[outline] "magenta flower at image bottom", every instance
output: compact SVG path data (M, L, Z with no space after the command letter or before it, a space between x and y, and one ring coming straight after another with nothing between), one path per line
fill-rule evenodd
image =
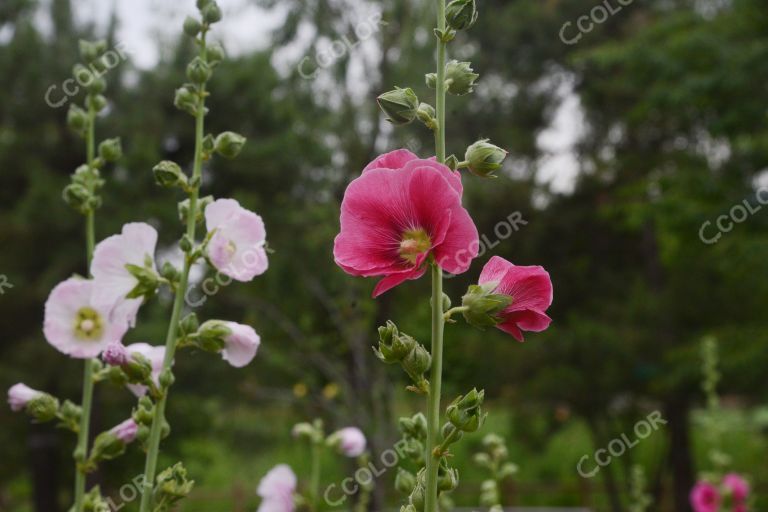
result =
M690 496L690 501L694 512L719 512L721 497L717 487L710 483L705 481L700 481L692 488Z
M494 255L484 267L479 278L479 284L483 285L497 283L492 292L511 297L511 303L498 314L501 320L496 327L509 334L519 341L524 341L522 331L540 332L546 329L551 324L551 319L545 312L552 303L553 299L553 286L548 272L542 266L517 266L503 258Z
M257 512L293 512L295 507L293 495L296 490L297 484L297 477L290 467L284 464L273 467L263 478L258 485L257 494L263 499Z
M98 285L92 280L71 278L55 286L45 305L44 326L43 330L46 340L54 347L61 352L75 358L92 358L97 356L111 343L120 342L129 327L127 318L112 318L112 306L95 301Z
M213 233L207 246L207 254L210 262L221 273L238 281L245 282L251 281L255 277L264 273L268 267L268 261L266 249L266 229L260 216L244 208L234 199L219 199L206 207L205 212L206 226L209 233Z
M738 504L742 504L747 500L750 489L749 483L740 475L736 473L729 473L723 477L722 486L731 496L733 501Z
M443 270L455 274L466 272L479 247L477 230L468 212L461 204L461 179L447 167L432 160L411 159L411 154L402 150L381 157L368 166L361 176L350 183L343 198L340 221L341 229L334 242L334 255L336 263L348 274L365 277L382 276L373 293L374 298L407 280L417 279L425 273L427 260L432 257Z
M17 383L8 389L8 402L12 411L17 412L25 408L29 402L43 395L43 393L28 386L22 383Z

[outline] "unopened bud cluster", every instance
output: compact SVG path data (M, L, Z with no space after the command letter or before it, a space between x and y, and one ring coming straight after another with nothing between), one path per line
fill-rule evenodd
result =
M414 384L413 390L423 392L428 389L428 382L424 376L431 366L431 356L424 346L419 343L412 337L399 331L397 327L392 321L388 321L386 325L379 327L379 344L374 349L376 356L383 362L387 364L400 364L405 372L409 375Z

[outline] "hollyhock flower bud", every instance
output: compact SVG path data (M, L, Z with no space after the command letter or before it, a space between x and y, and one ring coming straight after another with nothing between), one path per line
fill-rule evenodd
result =
M415 487L416 483L416 476L412 473L406 470L401 467L398 467L397 474L395 480L395 489L402 494L406 495L410 495Z
M416 511L425 511L425 494L424 483L420 480L417 479L417 483L414 488L409 497L409 505L415 508Z
M67 115L67 123L70 128L77 133L83 133L88 123L88 115L82 108L71 102Z
M202 25L199 20L190 16L187 16L184 21L183 25L183 29L186 34L191 37L196 37L200 31L202 27Z
M186 188L188 185L188 179L179 165L171 161L162 161L157 164L152 169L155 181L158 185L168 188L175 188L173 187Z
M735 473L729 473L723 477L722 486L732 497L737 504L744 502L748 496L750 488L749 483L741 476Z
M388 321L386 326L379 327L379 343L378 348L374 347L374 351L377 357L383 362L390 364L394 364L403 360L416 346L416 340L409 335L399 333L396 326L393 322Z
M455 30L465 30L474 25L478 18L478 13L475 0L454 0L446 6L446 19L448 26Z
M107 48L107 44L105 40L90 41L84 40L79 40L78 44L80 56L87 62L95 61L101 54L105 52Z
M427 432L427 420L423 413L417 413L410 418L406 417L401 417L399 420L399 428L404 435L417 439L425 439Z
M71 207L78 212L85 213L90 209L90 201L92 197L92 193L84 186L77 183L72 184L68 185L64 188L62 195L63 200Z
M718 512L720 509L721 497L717 487L703 480L697 483L693 488L690 495L690 502L694 512Z
M461 62L454 60L450 60L446 65L445 72L446 82L448 85L447 92L453 95L461 96L472 92L476 81L479 77L479 74L474 73L470 62Z
M434 108L430 105L426 103L421 103L418 108L417 113L419 120L429 128L433 130L437 127L436 112Z
M385 114L388 121L397 126L409 124L416 119L419 102L418 98L415 93L411 88L395 88L394 90L383 93L377 99L378 105Z
M193 116L196 115L198 107L198 99L196 91L189 86L183 86L175 91L174 104L177 108L186 112Z
M479 247L477 230L468 213L461 204L461 178L447 167L432 160L419 160L409 151L401 150L380 157L366 167L362 175L348 185L342 204L341 217L341 231L334 241L334 255L336 263L347 273L358 276L384 276L373 291L374 298L407 280L418 279L426 272L427 262L431 256L441 268L454 274L466 272Z
M120 234L108 237L96 246L91 266L91 273L98 284L94 292L94 300L99 306L112 308L114 312L113 316L122 316L130 325L134 325L138 311L143 301L142 297L151 296L157 290L158 278L154 258L157 240L157 231L151 226L145 223L130 223L124 225Z
M414 381L418 383L423 378L423 374L425 373L430 369L432 360L429 352L425 349L423 345L417 343L408 355L403 359L402 364L404 369Z
M256 354L260 345L260 337L252 327L234 322L212 320L202 324L198 332L201 344L204 349L216 352L221 351L222 358L235 368L244 367L252 361Z
M128 352L122 343L113 343L108 345L101 356L103 361L108 365L117 366L121 366L127 364L129 360L129 356Z
M444 492L449 492L457 488L459 483L459 474L457 469L448 467L444 461L447 459L443 459L439 467L438 476L438 490Z
M225 52L222 46L216 43L212 43L207 47L206 54L206 59L209 64L214 67L220 63L225 57Z
M106 81L101 77L97 76L93 76L91 80L88 83L86 87L87 90L90 94L95 95L103 93L106 89Z
M469 147L466 152L465 157L469 170L477 176L487 178L492 178L496 177L494 172L500 168L508 153L504 150L488 142L486 138L476 142Z
M500 313L512 303L512 297L506 295L492 293L497 287L499 283L493 282L480 285L470 285L467 292L462 299L462 306L467 309L463 311L463 316L469 324L482 329L494 326L504 321L504 317Z
M484 391L478 391L475 389L463 396L457 397L448 407L446 411L448 420L457 428L465 432L473 432L479 429L485 421L486 416L481 409L484 397Z
M86 98L86 105L97 113L102 111L107 105L107 100L104 96L100 94L94 95L88 95Z
M354 458L358 457L364 453L366 448L366 439L363 433L359 428L353 427L346 427L330 435L327 442L329 446L335 447L344 455L348 457Z
M220 155L228 159L234 159L240 152L247 139L239 134L230 131L226 131L218 135L215 140L215 151Z
M44 395L44 393L34 389L22 383L17 383L8 389L8 402L12 411L17 412L23 410L29 402Z
M122 150L120 138L111 138L103 141L99 144L98 149L99 156L104 160L108 162L113 162L122 157Z
M209 65L201 57L195 57L188 65L186 69L186 75L190 81L196 84L203 84L211 78L212 72Z
M179 462L161 472L157 477L157 484L154 492L157 496L158 502L162 503L173 504L185 497L191 492L195 482L188 479L187 472L182 463Z
M208 232L212 235L207 246L207 256L211 263L219 272L241 282L247 282L264 273L268 267L268 261L265 247L266 243L266 232L263 221L260 216L240 206L238 202L232 199L219 199L205 208L206 225Z
M135 358L136 354L147 361L149 365L149 376L156 386L160 385L159 378L163 367L163 363L165 355L165 346L152 346L146 343L135 343L125 347L128 353L132 355L132 360L126 366L126 373L129 373L129 367L135 364L145 366ZM128 389L138 397L143 397L147 391L147 387L142 384L127 384Z
M222 18L222 13L218 5L215 1L210 1L201 11L204 21L209 24L213 24L220 21Z
M112 428L109 432L126 444L129 444L135 440L138 432L138 424L131 418L130 418Z
M522 331L540 332L546 329L552 321L545 313L546 309L551 305L553 294L551 281L548 273L541 266L517 266L498 256L493 256L482 270L479 280L480 285L498 283L492 291L496 294L510 296L513 302L497 314L503 319L496 327L512 336L519 341L523 341Z
M99 289L105 285L97 284L92 280L71 278L56 286L50 294L45 306L44 333L47 341L59 351L75 358L92 358L97 356L112 343L119 343L129 326L126 317L113 318L114 302L106 304L98 299Z
M26 412L38 422L47 422L56 418L59 410L59 400L47 393L43 393L31 399L26 405Z
M258 486L257 493L263 500L257 512L293 512L295 508L294 499L294 495L297 485L297 480L296 476L289 466L282 464L273 468L263 477Z

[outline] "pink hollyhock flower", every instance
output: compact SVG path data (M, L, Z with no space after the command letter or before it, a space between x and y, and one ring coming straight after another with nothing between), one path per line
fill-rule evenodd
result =
M8 389L8 402L12 411L17 412L25 408L29 402L43 395L43 393L32 388L22 383L17 383Z
M737 504L745 501L748 496L750 488L749 483L741 476L735 473L730 473L725 475L722 482L723 487L729 492Z
M252 327L234 322L222 322L233 332L224 338L225 346L222 352L222 358L234 367L238 368L243 367L250 363L255 356L260 345L260 337Z
M125 347L126 351L130 354L138 353L149 360L152 368L151 378L155 385L159 386L159 376L163 368L163 363L165 355L165 346L153 346L146 343L135 343ZM143 397L147 392L147 386L139 384L125 384L132 393L138 397Z
M126 296L139 284L139 280L127 269L126 265L148 268L156 272L154 257L158 235L153 227L145 223L130 223L123 226L121 234L108 237L96 246L91 266L91 274L98 283L94 295L95 302L104 307L114 308L114 316L125 316L131 326L135 325L136 316L143 301L142 298L127 299Z
M399 149L380 156L375 159L364 168L363 173L373 169L407 170L415 167L424 166L432 167L443 173L446 178L453 188L461 195L463 194L463 187L461 179L461 175L459 171L452 171L447 166L437 163L435 157L427 159L420 159L418 156L406 149Z
M244 282L250 281L256 276L263 274L268 269L268 261L265 247L266 241L266 232L264 224L260 216L242 207L235 199L219 199L206 207L205 212L206 224L208 232L213 234L207 246L208 259L218 271L236 280Z
M138 424L131 418L130 418L112 428L109 432L126 444L129 444L135 440L138 432Z
M103 361L107 364L114 366L121 366L125 364L129 361L129 354L122 343L112 343L104 349L101 355Z
M717 488L713 485L705 481L699 481L693 488L690 494L690 501L694 512L718 512L721 501L721 497Z
M47 341L59 351L75 358L92 358L98 356L109 344L119 342L128 329L128 321L122 318L111 319L112 306L96 302L95 296L98 285L92 280L71 278L55 286L45 303L44 334Z
M478 232L468 212L462 207L460 193L451 179L452 173L447 167L432 161L412 160L399 169L377 168L369 169L351 183L346 190L341 209L341 230L334 243L335 262L347 273L357 276L383 276L373 291L374 298L407 280L420 278L426 271L425 264L431 255L441 268L453 274L465 273L479 249Z
M257 512L293 512L295 507L293 497L297 484L297 480L296 476L289 466L282 464L270 470L260 482L256 493L262 498L262 502Z
M512 302L498 315L504 320L496 326L503 331L510 334L519 341L524 341L522 331L540 332L546 329L551 323L551 318L544 313L551 304L553 299L553 289L549 274L540 266L517 266L501 257L493 256L483 269L479 278L479 284L497 283L494 293L512 296Z
M348 427L340 430L332 435L332 439L337 440L339 449L341 453L348 457L358 457L363 454L366 448L366 439L363 433L359 428L353 427Z

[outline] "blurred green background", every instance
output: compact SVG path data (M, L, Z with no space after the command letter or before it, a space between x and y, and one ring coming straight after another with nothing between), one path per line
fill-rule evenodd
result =
M648 0L632 2L585 0L479 0L480 22L451 47L452 57L471 61L481 78L475 95L449 98L448 151L459 155L479 137L488 137L511 152L502 176L494 182L465 178L465 202L488 246L467 274L447 281L446 290L456 302L490 255L501 255L517 264L543 264L552 275L555 291L552 328L520 344L499 332L483 332L458 324L447 332L444 395L449 399L475 385L486 389L490 419L484 430L504 434L520 472L505 489L507 504L587 507L615 512L627 509L629 467L642 464L658 511L684 511L696 471L706 469L706 445L700 424L701 410L699 343L704 335L716 335L721 348L727 448L738 471L751 474L757 495L768 493L768 430L767 387L768 221L756 190L768 182L768 13L762 0ZM290 463L303 479L308 476L308 449L289 435L293 423L321 416L330 428L359 425L377 454L395 442L397 415L414 413L422 404L404 391L405 381L396 368L380 366L371 353L376 327L390 318L425 343L429 336L428 280L405 284L373 302L373 280L350 278L333 264L332 247L343 189L377 153L405 146L425 157L432 155L432 136L418 125L392 130L376 110L375 95L394 86L412 86L424 100L432 96L422 77L433 68L433 1L255 0L249 3L279 21L271 26L233 23L213 32L213 38L258 32L269 44L238 47L218 69L211 85L209 131L235 130L249 139L236 161L215 160L205 170L205 191L217 197L233 197L265 218L272 254L268 273L252 282L224 287L196 312L252 324L262 336L261 352L248 368L237 370L206 354L180 353L168 415L174 433L163 446L163 465L183 458L198 486L179 510L215 512L255 510L257 481L277 462ZM68 78L80 38L107 38L111 48L120 42L121 10L104 24L74 16L77 0L0 0L0 272L13 286L0 294L0 389L20 381L78 402L82 363L59 355L41 337L43 303L54 284L84 269L83 221L59 198L70 173L84 160L83 143L66 128L66 107L52 108L44 100L46 89ZM172 106L173 95L192 52L177 20L164 19L166 6L192 14L195 2L151 1L147 17L160 26L158 62L138 67L132 57L108 74L110 107L97 126L98 137L121 136L126 157L105 172L104 206L97 214L97 238L107 237L129 221L150 221L159 228L165 253L180 236L175 195L154 185L150 168L163 158L190 166L194 140L192 118ZM72 436L0 407L0 511L60 512L70 505ZM634 426L654 410L669 423L590 480L578 476L576 463ZM483 433L462 442L455 459L463 477L456 504L474 506L483 473L470 462ZM97 390L97 432L126 418L134 399L127 391L104 385ZM142 309L139 325L125 340L162 343L170 307L167 296ZM104 467L95 477L110 496L142 470L142 455L135 451ZM699 239L704 221L708 238L718 234L715 220L746 200L755 212L710 244ZM398 504L390 471L378 480L374 511ZM579 32L576 21L600 6L618 11L568 45ZM355 466L328 456L325 483L340 482ZM510 233L508 218L517 213L526 221ZM225 16L237 16L236 2L222 1ZM768 500L759 498L753 510L766 510Z

